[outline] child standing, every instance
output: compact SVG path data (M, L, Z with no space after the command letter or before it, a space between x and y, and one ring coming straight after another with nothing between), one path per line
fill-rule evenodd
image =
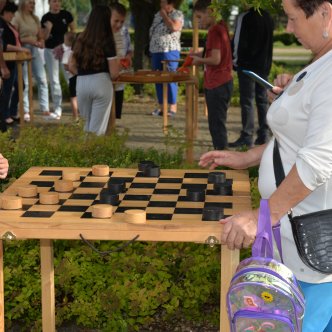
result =
M227 110L229 106L233 89L232 66L232 56L230 40L227 26L224 21L217 21L213 14L213 10L210 8L211 0L197 0L194 6L194 12L199 21L201 28L208 30L205 52L205 57L201 54L193 54L192 56L194 65L204 64L204 81L205 95L208 111L208 118L209 128L215 150L224 150L228 146L226 122L227 118Z
M117 57L121 58L120 62L123 70L131 66L132 60L132 51L130 37L127 27L124 26L127 11L125 7L119 3L112 3L111 6L111 25L113 33L115 43L116 47L116 51ZM123 99L124 97L124 84L117 84L115 87L115 100L116 118L121 119Z
M67 31L64 36L63 52L62 61L63 64L66 71L68 75L69 81L69 86L70 100L72 111L74 121L77 122L79 121L79 117L78 110L76 92L76 83L77 77L76 73L73 73L69 71L69 62L71 57L72 51L73 46L76 39L76 35L74 32L68 31Z

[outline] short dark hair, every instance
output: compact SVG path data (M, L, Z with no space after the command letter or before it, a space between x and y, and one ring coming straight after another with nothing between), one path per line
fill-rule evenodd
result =
M300 7L298 8L302 9L306 16L306 18L308 18L313 15L320 5L324 3L327 0L295 0L295 6ZM331 3L331 0L327 1Z
M119 13L120 15L125 17L127 13L127 11L124 5L121 4L117 2L116 3L112 3L110 6L112 12L113 10Z
M14 2L10 1L6 1L6 3L1 12L1 14L2 16L4 12L8 12L15 13L18 9L18 7Z
M211 4L211 0L197 0L193 7L193 11L205 11Z

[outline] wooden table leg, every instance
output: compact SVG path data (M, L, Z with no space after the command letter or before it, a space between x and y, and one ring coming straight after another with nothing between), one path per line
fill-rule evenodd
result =
M3 240L0 240L0 331L5 331L4 316L4 280L3 261Z
M113 95L112 102L111 111L108 123L108 126L106 131L106 135L111 135L113 132L115 128L116 120L116 99L115 101L116 96L115 89L116 85L113 85Z
M186 105L185 109L186 115L186 161L189 163L193 163L194 159L193 143L194 135L193 130L194 132L193 119L193 84L194 83L190 82L186 84Z
M163 91L163 105L162 109L163 113L163 130L164 134L167 134L168 130L168 87L167 83L163 83L162 87Z
M31 121L32 123L34 119L33 108L33 90L32 73L32 65L31 61L27 61L28 75L28 80L29 90L28 94L29 98L29 112Z
M225 332L230 332L227 310L226 299L228 289L232 278L239 263L239 250L229 250L226 245L221 245L221 279L220 302L220 331Z
M55 304L54 281L54 275L53 252L53 241L48 239L40 239L41 261L41 279L42 283L41 287L42 291L42 331L55 332Z
M20 120L20 125L23 126L24 124L24 113L23 96L23 92L24 88L23 83L23 63L22 61L18 61L17 64L17 70L18 78L17 76L18 82L18 89L19 103L18 107Z

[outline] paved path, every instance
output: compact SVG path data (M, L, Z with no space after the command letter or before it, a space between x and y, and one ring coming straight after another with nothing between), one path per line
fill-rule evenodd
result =
M168 137L164 135L162 129L163 122L161 117L152 116L151 113L155 107L153 100L148 97L136 97L133 102L124 103L123 108L123 115L121 120L117 120L116 125L116 129L120 134L128 130L128 139L126 143L127 147L144 148L142 149L154 148L160 150L169 151L182 145L184 148L185 142L185 118L184 103L180 101L178 104L178 114L173 118L169 118L169 132ZM204 152L212 148L210 134L208 128L207 118L204 113L204 109L203 98L199 97L199 112L197 137L194 143L194 154L196 160ZM240 109L232 107L228 111L228 120L227 124L229 131L229 142L237 139L241 128L240 119ZM72 118L69 103L64 103L62 120L45 120L39 111L35 111L35 125L53 125L64 124L72 122Z

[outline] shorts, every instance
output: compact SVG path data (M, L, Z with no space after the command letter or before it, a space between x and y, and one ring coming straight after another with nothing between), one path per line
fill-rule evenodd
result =
M304 294L306 303L305 308L304 322L303 323L302 332L332 332L332 283L325 283L315 284L299 281L299 282Z
M77 75L74 76L70 78L69 79L69 89L70 97L72 98L76 97L76 87Z

